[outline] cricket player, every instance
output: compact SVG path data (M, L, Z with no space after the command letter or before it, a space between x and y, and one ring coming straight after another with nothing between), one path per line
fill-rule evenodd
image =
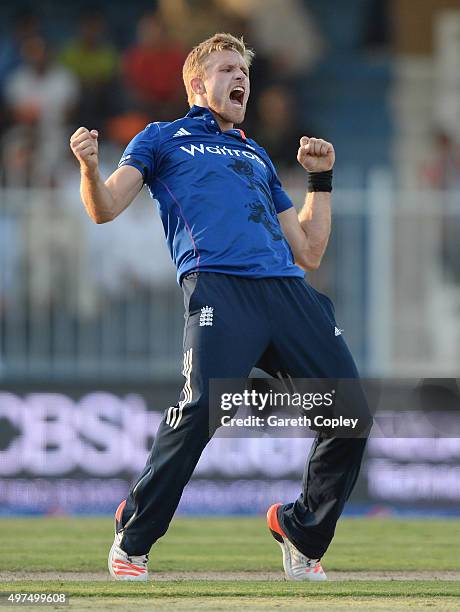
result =
M331 227L332 170L336 156L331 142L303 136L296 157L306 172L307 196L299 216L283 188L267 152L235 126L243 122L250 91L249 69L254 53L240 40L229 34L217 34L195 47L184 62L183 75L191 111L173 122L151 123L129 143L114 173L104 182L98 167L98 131L81 127L71 136L71 148L81 167L81 197L88 213L97 224L112 221L130 205L145 184L156 201L170 251L184 295L185 317L183 368L185 383L177 404L166 409L144 469L127 498L120 503L115 516L115 539L108 558L110 575L119 580L147 580L148 554L153 544L165 533L202 452L213 434L209 416L209 380L213 378L247 378L254 365L273 375L324 378L358 378L357 368L336 324L332 302L304 281L305 271L317 269L325 251ZM315 439L306 465L301 495L294 502L272 505L267 515L269 529L282 548L285 573L290 580L326 580L320 561L333 538L336 523L357 479L366 438L337 438L320 434Z

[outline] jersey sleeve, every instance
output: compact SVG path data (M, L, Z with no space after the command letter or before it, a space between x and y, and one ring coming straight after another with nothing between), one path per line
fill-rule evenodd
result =
M271 160L265 150L261 148L264 158L268 164L269 170L269 184L273 201L276 211L278 214L294 206L293 205L292 201L283 188L275 168Z
M279 178L274 168L273 169L273 177L270 185L272 196L276 211L278 214L293 207L293 203L287 194L284 190L282 186Z
M140 171L143 177L144 183L148 183L154 176L156 168L156 161L159 142L159 128L157 124L148 124L145 129L135 136L127 146L119 162L118 167L129 165L134 167Z

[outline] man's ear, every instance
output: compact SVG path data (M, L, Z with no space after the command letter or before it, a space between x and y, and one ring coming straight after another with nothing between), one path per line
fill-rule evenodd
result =
M194 77L191 81L191 88L195 95L202 95L206 93L206 90L202 78L198 77Z

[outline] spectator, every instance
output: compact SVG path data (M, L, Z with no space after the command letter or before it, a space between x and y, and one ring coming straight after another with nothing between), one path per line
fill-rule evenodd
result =
M64 48L60 56L61 62L78 77L81 88L81 94L78 112L78 123L84 125L88 124L101 125L113 105L115 88L114 81L117 71L119 58L116 50L112 43L106 40L107 24L103 14L96 11L84 13L80 21L79 35Z
M434 153L432 160L424 165L423 172L424 182L433 188L441 190L452 191L460 191L460 148L451 137L446 132L439 130L435 135L432 149Z
M139 111L145 111L157 120L166 119L185 110L182 76L182 69L185 58L185 54L181 46L169 39L161 19L156 13L147 13L142 16L137 26L137 43L125 52L122 62L123 78L130 95L131 101Z
M458 196L460 192L460 146L446 132L439 130L435 135L433 148L434 158L422 168L424 182L435 189L444 191L448 195L453 195L452 201L458 202ZM460 206L451 214L446 212L442 215L441 230L442 237L440 258L443 266L449 278L456 284L460 284Z
M158 0L158 10L172 37L188 48L195 45L199 41L204 39L217 32L233 32L241 35L246 33L246 21L230 7L230 10L218 0Z
M13 123L21 125L32 135L31 140L35 146L35 157L36 161L34 183L40 185L51 185L62 154L66 147L68 139L68 131L66 124L78 101L79 89L77 79L66 69L53 63L50 52L43 38L35 36L24 41L21 51L24 63L9 75L5 84L5 98Z
M130 207L116 223L99 226L94 224L88 225L91 260L98 263L92 267L95 283L107 296L120 297L141 290L158 290L174 286L174 279L170 278L173 269L168 252L164 244L164 232L158 215L152 214L151 202L144 199L136 202L136 206ZM112 248L115 244L123 245L123 248Z
M1 147L0 166L1 170L0 177L0 186L5 187L9 187L30 188L34 187L34 163L37 143L34 137L34 131L30 126L22 124L16 124L7 130L1 141Z
M261 92L257 98L257 119L254 137L256 141L263 145L270 153L271 159L280 172L297 167L296 157L300 138L304 133L296 121L296 116L292 96L287 87L279 85L271 85Z
M19 66L22 62L21 49L23 43L26 39L38 34L38 19L35 13L25 10L21 10L15 17L11 36L0 39L0 90L3 90L5 81L9 74Z
M16 69L22 63L21 48L24 40L38 32L38 20L35 14L26 10L21 10L15 17L11 35L0 37L0 101L3 103L5 82L10 73ZM7 127L7 117L1 104L0 109L0 133L4 131Z
M242 2L238 0L214 0L217 6L247 21L251 42L260 54L270 57L276 70L280 75L292 77L301 76L313 67L324 51L324 44L323 39L313 18L305 3L300 0L252 0L248 2Z

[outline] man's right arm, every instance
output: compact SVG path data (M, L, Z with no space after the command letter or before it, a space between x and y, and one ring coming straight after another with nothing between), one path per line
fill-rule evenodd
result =
M105 223L114 219L130 205L143 186L143 175L135 167L126 165L119 168L104 182L100 175L98 161L98 133L95 129L90 132L87 128L81 127L71 137L70 144L72 151L80 163L81 178L80 191L82 200L89 215L96 224Z

